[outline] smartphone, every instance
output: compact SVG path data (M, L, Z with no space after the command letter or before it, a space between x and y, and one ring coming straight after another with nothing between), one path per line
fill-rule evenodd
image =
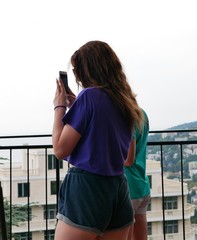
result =
M69 90L68 83L67 72L63 71L59 71L59 77L62 81L64 85L66 91L68 94Z

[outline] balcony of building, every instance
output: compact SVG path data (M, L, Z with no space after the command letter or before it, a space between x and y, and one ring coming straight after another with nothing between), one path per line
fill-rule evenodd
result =
M57 193L60 185L69 166L66 161L59 161L54 157L51 141L51 135L30 135L28 136L0 136L0 179L4 197L4 202L7 204L5 209L7 224L8 239L50 240L53 239L56 222L57 203L58 197ZM147 152L147 174L150 178L151 188L151 202L147 213L149 240L172 239L180 239L195 240L197 232L196 226L197 217L195 197L197 194L197 181L194 176L197 176L197 130L170 130L168 131L150 131ZM14 211L21 206L25 206L22 211L26 212L25 219L22 220L16 216L21 214Z

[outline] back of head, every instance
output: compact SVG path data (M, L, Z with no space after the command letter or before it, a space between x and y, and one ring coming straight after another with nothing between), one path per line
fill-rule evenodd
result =
M106 87L110 85L113 85L114 79L117 75L118 72L122 71L122 67L120 62L117 56L110 46L106 43L101 41L90 41L85 44L76 51L71 58L71 62L74 68L75 73L77 77L77 81L84 87L90 87L95 86Z
M85 44L78 49L71 57L71 63L75 69L73 69L76 79L77 83L81 85L85 88L90 87L99 87L106 91L110 96L113 100L115 104L119 107L123 114L127 117L133 127L134 121L140 127L143 120L143 115L141 109L138 105L135 96L132 91L129 85L122 67L122 65L118 57L111 47L106 43L101 41L95 40L97 41L90 41Z

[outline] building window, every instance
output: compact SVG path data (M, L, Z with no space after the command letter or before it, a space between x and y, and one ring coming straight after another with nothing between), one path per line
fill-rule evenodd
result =
M147 225L148 235L152 235L152 222L147 222Z
M55 203L54 205L49 205L46 207L45 205L44 210L44 219L56 219L56 215L57 211Z
M148 175L148 177L151 190L152 188L152 175Z
M171 196L173 197L165 197L164 200L164 209L166 210L177 209L178 208L177 204L178 205L177 203L178 201L176 196Z
M147 207L147 211L151 211L151 199Z
M178 220L174 220L170 221L165 221L165 233L167 234L178 233Z
M56 164L58 163L59 164L59 168L62 169L63 169L63 160L57 160L57 157L56 159L55 155L50 154L49 156L48 154L48 169L51 170L56 169Z
M56 195L58 192L56 184L56 181L52 181L50 182L51 186L50 185L51 189L51 195ZM60 186L61 184L62 180L61 182L60 180Z
M55 230L47 230L49 231L45 231L44 234L44 240L54 240Z
M51 195L55 195L57 192L56 185L56 181L51 181Z
M20 233L14 234L14 239L21 240L32 240L32 232L24 232Z
M30 193L30 184L28 183L18 183L18 197L27 197L31 195L29 194L27 193Z

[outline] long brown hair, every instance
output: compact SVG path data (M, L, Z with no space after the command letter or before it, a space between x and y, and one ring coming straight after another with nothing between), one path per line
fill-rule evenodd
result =
M137 102L135 94L132 91L122 67L121 63L115 52L113 50L107 43L100 41L89 41L78 49L71 57L71 63L74 68L73 70L78 84L85 88L90 87L99 87L104 89L109 95L122 112L129 120L131 124L131 128L135 123L140 130L144 120L142 111Z

